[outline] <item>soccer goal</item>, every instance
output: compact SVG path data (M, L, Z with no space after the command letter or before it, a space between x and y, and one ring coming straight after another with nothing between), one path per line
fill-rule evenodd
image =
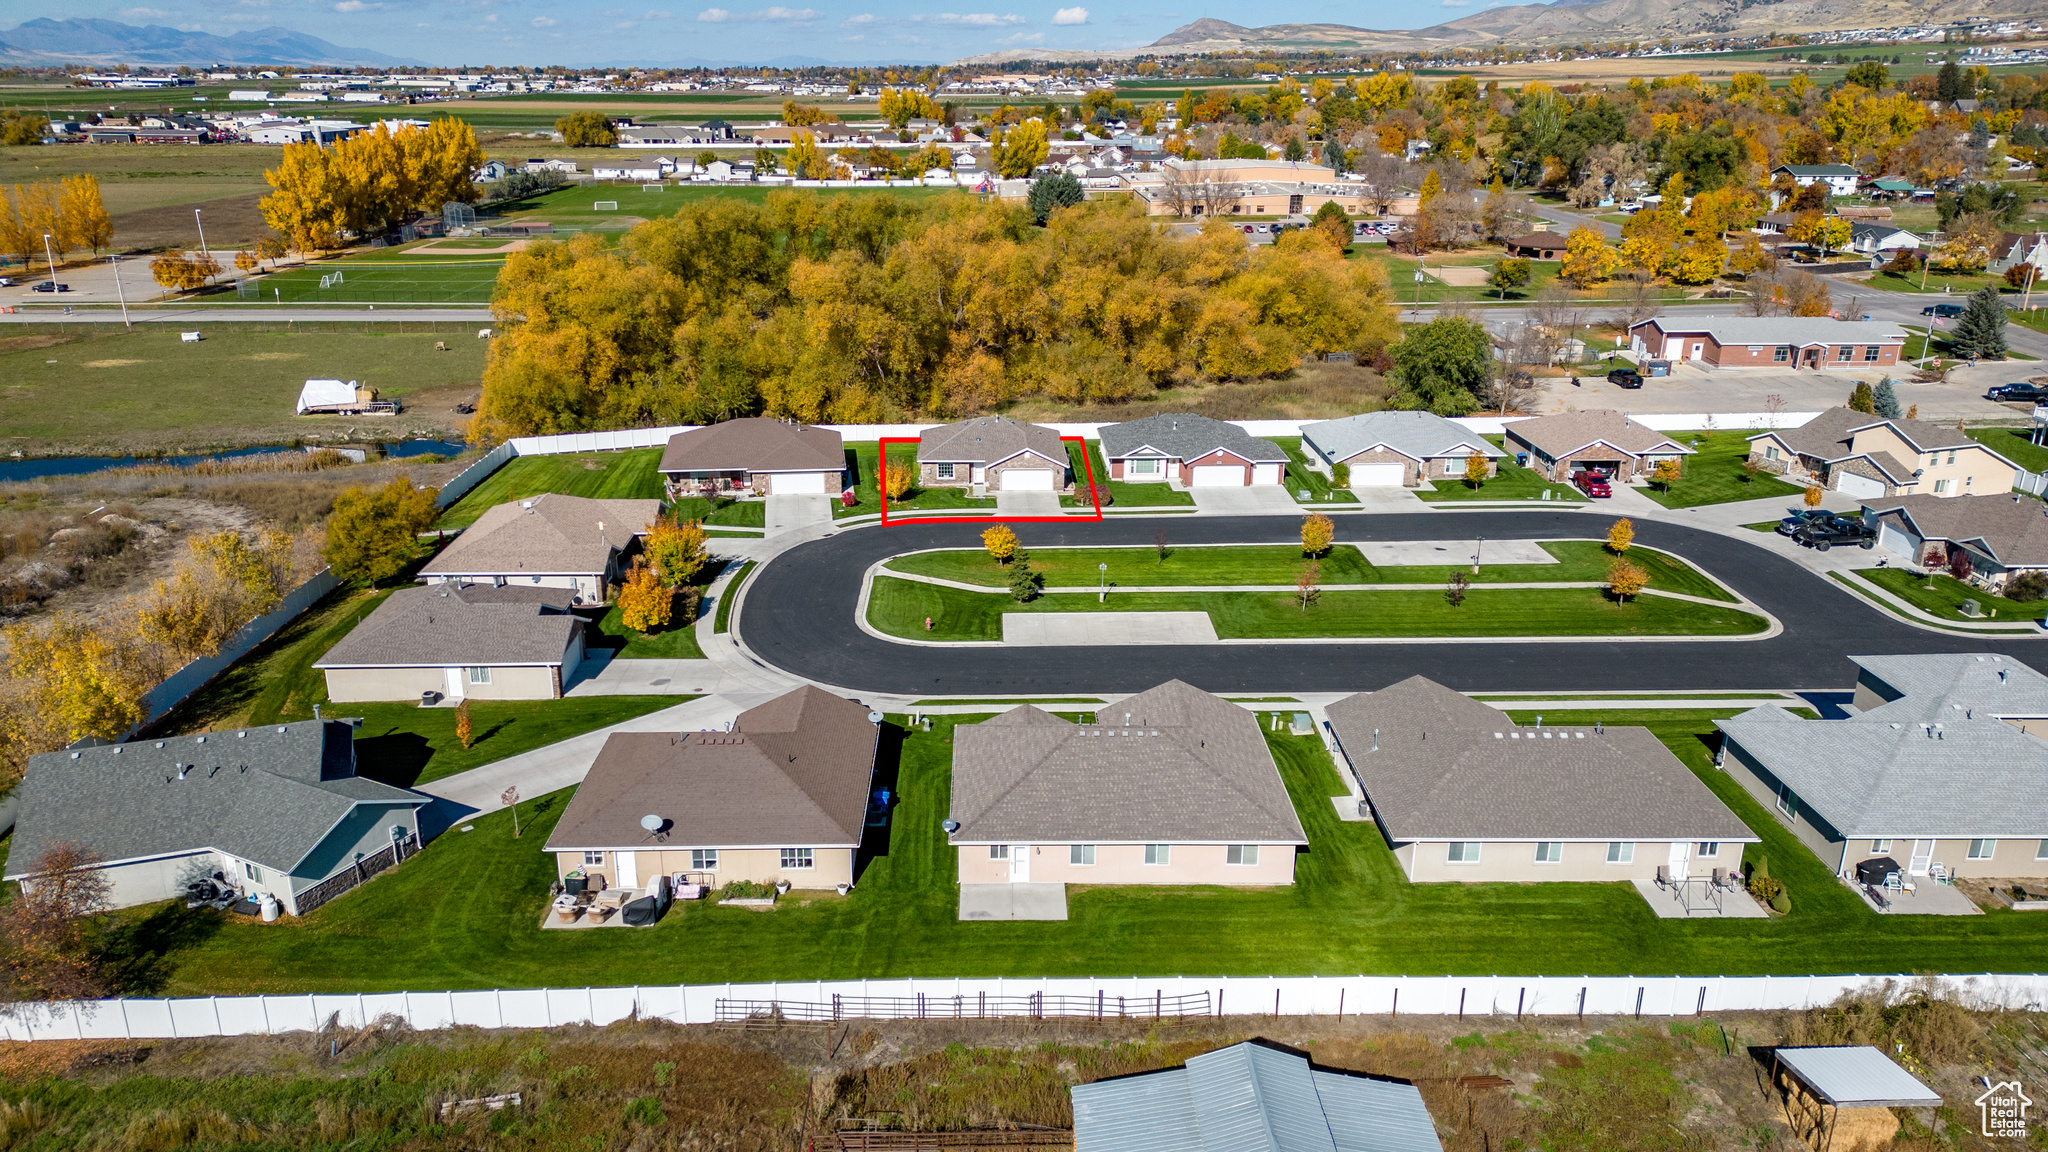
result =
M344 273L339 270L330 274L326 274L321 277L320 288L325 289L344 284Z
M596 212L618 211L618 201L596 201L593 205L592 210Z
M652 184L644 184L639 187L642 192L653 192L657 193L662 191L664 185L659 183Z

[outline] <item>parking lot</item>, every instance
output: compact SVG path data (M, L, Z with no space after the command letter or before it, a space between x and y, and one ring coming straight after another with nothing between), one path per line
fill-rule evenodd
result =
M1576 389L1566 377L1538 379L1539 394L1526 405L1532 413L1543 414L1594 408L1610 408L1633 414L1766 411L1770 397L1780 397L1784 412L1811 412L1842 405L1860 380L1875 385L1886 373L1876 370L1842 370L1791 372L1709 368L1692 363L1677 363L1669 376L1646 378L1641 389L1624 389L1607 382L1604 372L1582 376ZM2025 379L2040 367L2025 363L1988 364L1956 370L1945 384L1910 384L1910 369L1892 375L1902 406L1918 405L1922 419L2008 419L2027 416L2031 406L2001 404L1982 397L1990 385Z

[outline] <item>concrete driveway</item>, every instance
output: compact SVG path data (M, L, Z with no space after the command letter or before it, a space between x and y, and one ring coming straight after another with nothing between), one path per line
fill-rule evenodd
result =
M1000 491L996 492L997 516L1057 516L1062 514L1058 494L1050 491Z
M828 524L832 521L831 496L806 494L802 495L771 495L766 498L765 522L767 534L772 535L780 532L796 530L819 524Z
M1272 485L1257 485L1238 487L1194 487L1186 490L1193 496L1198 512L1204 514L1245 515L1250 514L1300 514L1301 508L1283 487Z

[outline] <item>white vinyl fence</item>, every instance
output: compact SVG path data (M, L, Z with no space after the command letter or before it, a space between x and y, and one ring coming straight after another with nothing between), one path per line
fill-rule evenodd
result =
M1154 1004L1167 1016L1184 1015L1187 1004L1202 1004L1213 1015L1678 1016L1735 1011L1808 1008L1829 1004L1845 993L1912 984L1916 977L1842 975L1767 977L1256 977L911 979L679 986L325 994L67 1002L19 1005L0 1017L0 1037L11 1040L168 1038L264 1034L363 1027L388 1016L415 1028L535 1028L653 1018L693 1024L779 1016L787 1019L1151 1017ZM2048 976L1988 975L1941 978L1969 1003L2039 1010L2048 1000ZM1030 1003L1061 1005L1057 1010L1032 1011Z
M286 594L277 609L243 626L225 643L217 654L191 661L154 688L143 698L144 716L140 727L159 719L256 647L273 636L329 592L339 586L340 580L326 567Z

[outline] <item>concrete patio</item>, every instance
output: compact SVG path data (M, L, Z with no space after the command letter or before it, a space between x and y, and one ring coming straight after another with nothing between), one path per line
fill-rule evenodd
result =
M1950 916L1966 916L1983 915L1983 910L1963 892L1950 885L1924 876L1911 878L1915 888L1913 892L1882 890L1882 903L1861 885L1848 878L1843 879L1873 911L1885 914Z
M993 884L960 884L958 919L962 921L1034 920L1039 921L1065 921L1068 917L1064 883L991 883Z
M1659 919L1766 919L1770 913L1741 888L1722 888L1718 893L1718 907L1714 902L1710 881L1694 878L1680 886L1660 887L1655 880L1636 879L1631 882Z

